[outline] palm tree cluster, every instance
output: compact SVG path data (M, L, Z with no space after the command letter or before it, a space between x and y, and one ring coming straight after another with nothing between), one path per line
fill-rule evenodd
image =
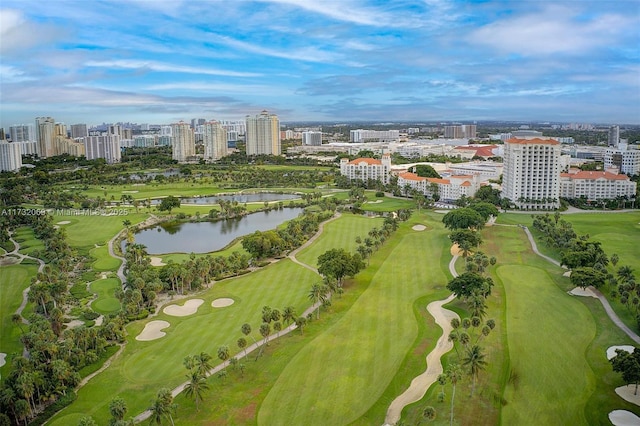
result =
M195 401L196 411L199 411L199 403L203 401L204 393L209 389L209 385L206 380L208 373L212 368L211 362L212 356L205 352L200 352L202 353L185 357L183 363L188 371L187 377L188 381L184 388L185 396Z
M363 260L368 260L375 250L377 250L386 240L392 233L396 231L399 225L400 217L396 218L390 216L386 217L382 226L380 229L375 227L369 230L368 234L364 239L360 237L356 237L356 243L358 244L356 251Z

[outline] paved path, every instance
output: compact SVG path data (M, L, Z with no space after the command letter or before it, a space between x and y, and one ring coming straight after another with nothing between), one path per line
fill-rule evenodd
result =
M624 323L615 312L606 298L597 288L589 287L591 291L595 294L602 304L607 314L613 323L632 339L637 343L640 343L640 336L633 331L627 326ZM561 266L558 261L540 253L537 248L536 244L531 233L527 227L523 227L524 230L530 242L533 251L538 255L556 266Z
M324 225L339 218L342 215L338 212L336 212L335 216L324 222L320 224L317 233L313 236L306 242L302 245L289 253L287 257L296 263L306 268L311 270L316 273L318 273L317 269L313 267L298 260L296 256L300 251L304 249L310 245L322 234L324 229Z
M400 419L402 411L406 406L422 399L429 388L437 379L439 375L443 373L443 367L441 361L441 357L453 348L453 342L449 341L448 337L452 329L451 324L451 320L459 317L456 313L442 307L450 302L456 297L452 294L444 300L431 302L427 307L428 312L434 317L435 321L442 329L442 334L438 340L435 347L426 357L426 370L421 374L413 379L408 389L392 401L387 411L385 419L385 426L390 426L396 424ZM454 278L458 276L456 269L455 264L459 256L454 255L449 264L449 270Z
M19 257L19 263L26 259L30 259L38 262L38 273L42 273L46 264L43 260L25 254L19 253L20 245L17 241L16 242L11 235L9 239L14 245L14 249L10 252L5 254L5 256L11 255ZM22 291L22 301L20 305L17 309L15 313L21 316L22 320L24 324L30 323L21 315L28 302L28 294L30 290L30 287L28 287Z
M108 249L109 255L117 259L121 260L121 264L116 273L117 276L121 282L121 285L124 286L126 279L126 275L124 274L124 270L126 266L126 259L123 257L116 254L114 250L114 243L120 236L128 231L127 227L116 234L108 243ZM159 222L161 220L156 216L152 214L148 218L136 226L148 227L153 225Z

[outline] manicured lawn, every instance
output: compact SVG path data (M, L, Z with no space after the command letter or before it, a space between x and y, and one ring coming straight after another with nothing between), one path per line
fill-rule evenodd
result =
M17 265L0 266L0 312L2 312L0 320L0 352L8 354L7 363L0 371L3 374L7 373L11 362L10 359L15 354L20 354L22 350L22 345L19 340L21 335L20 326L13 324L12 320L12 316L20 305L22 301L22 291L30 285L31 278L35 276L37 271L37 266L16 264ZM27 325L21 325L25 332L27 331Z
M99 247L91 250L91 256L96 259L92 265L92 268L97 271L116 271L119 267L122 262L118 259L110 256L108 251L108 247L105 243L105 245Z
M588 309L578 300L561 291L553 282L546 272L538 268L522 265L506 265L498 268L497 273L505 287L507 303L507 330L511 377L516 377L506 387L504 397L507 403L502 412L501 423L523 425L558 424L585 425L589 424L584 412L586 402L595 388L595 377L584 356L596 333L595 323Z
M407 223L402 225L397 244L384 245L380 252L373 256L371 272L358 275L356 282L371 280L368 288L341 319L303 349L289 362L262 404L258 416L258 424L347 424L356 420L378 401L401 366L408 350L413 345L419 331L412 306L416 300L446 283L446 277L439 267L433 268L432 263L439 266L442 253L442 240L435 231L420 232L412 231ZM384 417L375 420L376 425L383 423ZM295 404L291 402L291 395L295 395Z
M140 222L146 219L148 215L141 210L136 214L134 210L130 210L128 215L116 216L70 216L54 215L54 223L69 221L69 224L59 225L66 233L67 237L67 241L72 247L81 248L88 251L95 248L95 244L104 245L121 230L124 228L123 221L128 220L135 224Z
M396 211L402 209L410 209L415 208L415 202L410 199L406 199L383 197L375 197L375 193L367 192L366 195L368 201L362 205L361 210L375 212L387 212Z
M309 304L307 297L308 287L318 278L314 273L288 260L283 260L270 267L235 279L216 283L213 288L191 298L203 298L205 302L194 315L183 317L172 317L161 312L151 320L166 320L172 325L164 331L168 334L160 339L147 342L140 342L134 339L142 330L146 321L133 323L126 327L129 333L127 346L123 354L117 358L106 372L97 376L79 391L78 400L57 415L50 425L71 425L78 413L90 414L100 424L105 424L109 418L108 404L117 394L124 398L132 415L136 415L148 407L160 387L174 387L185 380L186 371L182 363L185 356L205 351L213 356L212 364L217 364L216 351L221 345L229 345L232 355L237 352L236 340L242 336L240 330L242 323L249 322L253 328L253 335L257 340L262 306L267 305L280 309L288 305L296 306L297 312L302 312ZM225 308L212 308L210 302L219 297L231 297L236 301L232 306ZM184 300L176 303L184 304Z
M90 284L90 290L99 296L91 303L92 309L101 314L107 314L114 313L120 310L121 305L119 300L115 296L115 291L120 287L120 280L115 278L98 279Z
M20 252L27 255L32 255L35 251L44 250L44 243L40 240L36 238L32 229L27 227L21 227L16 229L14 233L13 238L20 246Z
M320 255L333 248L342 248L354 254L358 245L354 240L359 236L364 241L370 229L375 227L381 228L383 224L383 218L370 218L345 212L337 219L325 225L323 234L310 246L298 253L297 258L301 261L307 264L317 266L317 259Z

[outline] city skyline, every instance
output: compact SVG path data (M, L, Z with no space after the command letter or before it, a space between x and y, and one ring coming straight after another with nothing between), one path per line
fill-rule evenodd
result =
M81 3L71 1L41 2L4 0L0 12L0 54L0 127L33 122L37 116L59 117L67 123L130 122L169 123L201 116L210 119L241 119L265 109L278 115L282 121L393 121L478 120L586 122L640 124L640 34L640 2L468 2L437 0L413 1L352 1L270 0L231 2L223 1L100 1Z

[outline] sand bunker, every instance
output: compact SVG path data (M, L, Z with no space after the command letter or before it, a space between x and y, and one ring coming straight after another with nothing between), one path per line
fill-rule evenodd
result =
M426 228L426 226L418 224L419 225L415 225L411 228L415 231L424 231Z
M618 426L637 426L640 422L640 417L628 411L624 410L615 410L610 412L608 416L613 425Z
M67 323L66 322L66 327L70 329L72 328L76 328L84 325L84 322L80 320L75 319L71 321Z
M64 225L72 223L69 221L61 221L59 222L55 223L58 225Z
M571 275L571 271L567 271L563 273L563 276L566 277L570 277Z
M0 367L4 366L6 363L6 358L7 354L5 353L0 353Z
M137 193L140 191L136 190L123 190L122 193Z
M607 356L607 359L611 359L615 357L616 355L616 349L621 349L630 353L631 353L635 350L634 346L628 345L620 345L616 346L612 346L608 348L606 352Z
M462 255L462 250L459 248L458 244L453 244L451 247L450 252L452 256L458 256Z
M154 256L150 257L151 265L151 266L155 266L157 267L166 265L163 261L163 259L159 257L152 257Z
M136 335L136 340L141 341L149 341L157 339L163 337L167 334L161 330L166 328L171 325L167 321L163 321L155 320L157 321L152 321L146 324L142 332L137 336Z
M204 303L204 300L200 299L189 299L183 306L175 305L170 305L164 308L163 312L168 315L181 317L191 315L197 312L198 307Z
M234 300L230 298L220 298L213 301L212 300L211 306L215 308L227 307L228 306L232 305L234 302Z
M622 398L627 401L636 405L640 406L640 388L637 394L633 395L636 391L636 387L635 383L630 385L622 386L615 389L615 392ZM639 422L635 424L640 424Z
M367 201L368 204L376 204L381 203L384 201L380 199L377 200L373 201Z
M592 290L588 288L584 289L580 287L575 287L574 289L569 292L569 294L578 296L591 297L597 298L597 296Z
M102 315L100 315L95 321L95 326L101 326L103 324L104 320L104 316Z

